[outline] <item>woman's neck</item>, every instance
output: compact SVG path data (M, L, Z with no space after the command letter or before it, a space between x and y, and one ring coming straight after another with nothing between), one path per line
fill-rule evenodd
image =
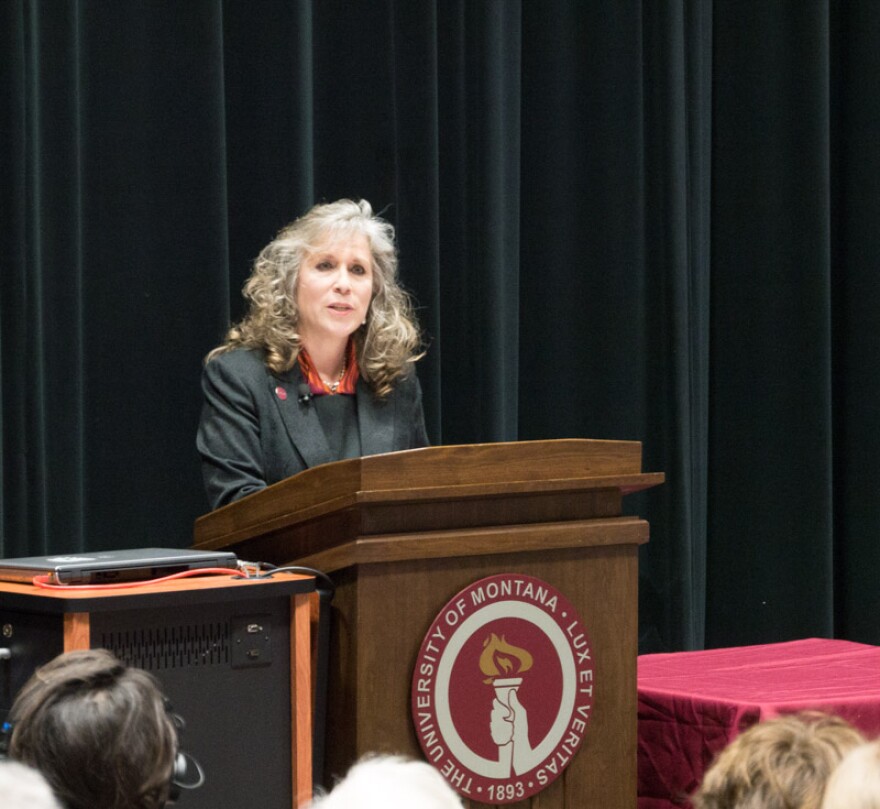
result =
M317 345L303 343L304 347L308 353L312 366L325 382L337 381L344 371L348 343L347 339L340 344L322 341Z

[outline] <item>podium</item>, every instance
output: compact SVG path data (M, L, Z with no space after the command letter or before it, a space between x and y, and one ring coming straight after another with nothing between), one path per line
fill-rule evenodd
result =
M192 754L205 770L205 785L182 796L183 805L196 809L233 809L254 804L280 809L306 805L312 799L310 617L314 580L310 577L279 573L271 579L243 580L220 576L181 579L123 589L74 588L61 590L40 589L30 584L0 583L0 645L7 655L0 663L0 717L5 720L17 693L37 668L64 651L105 647L127 664L147 670L159 680L164 693L187 724L180 737L181 748Z
M476 581L502 572L537 577L565 594L588 626L595 657L596 687L592 719L579 750L563 772L532 801L543 808L572 805L633 809L636 803L637 696L637 548L649 539L646 521L622 514L622 496L663 483L663 473L642 473L640 442L575 439L433 447L348 460L313 468L200 518L195 523L194 547L234 550L242 560L311 566L331 574L336 584L329 672L325 784L365 753L390 752L422 757L410 711L410 689L418 650L433 620L449 599Z

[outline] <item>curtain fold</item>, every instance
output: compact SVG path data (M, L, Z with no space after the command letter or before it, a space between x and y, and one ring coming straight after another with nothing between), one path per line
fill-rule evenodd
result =
M77 5L66 5L55 14L47 7L15 3L5 10L10 16L7 32L4 98L5 119L21 125L5 127L3 184L8 190L3 210L9 266L3 271L2 345L17 349L3 353L3 512L4 538L12 525L9 550L19 555L48 548L47 536L63 532L79 543L84 535L81 472L84 460L83 389L84 355L83 339L82 172L81 68L82 44L77 34L81 22Z
M646 341L647 389L653 400L646 403L645 466L665 469L669 484L651 495L649 503L654 543L664 543L664 553L655 553L650 545L641 553L640 576L642 615L641 648L646 651L668 648L694 648L702 644L705 629L709 402L708 390L710 342L709 337L710 268L712 3L688 2L644 6L645 85L643 106L644 156L646 313L648 332ZM674 526L676 533L667 535L663 529Z
M709 511L707 642L713 646L788 637L829 636L832 632L832 430L830 359L830 208L829 77L830 35L827 4L807 3L792 9L758 2L744 7L716 6L714 17L712 243L710 486Z
M832 366L834 461L833 465L834 491L835 633L874 644L879 641L875 617L880 609L880 589L876 586L880 564L880 543L876 539L880 522L880 499L875 494L880 473L880 434L877 417L877 404L880 400L880 331L877 327L880 296L880 246L876 234L877 213L880 208L880 97L872 78L880 73L880 55L876 46L880 23L880 5L865 1L853 3L833 2L831 8L833 59L831 73L832 103L832 245L831 268L832 294Z
M438 443L585 437L642 440L646 470L667 472L665 486L627 499L627 508L651 520L652 540L640 553L640 644L645 652L830 635L880 643L877 626L880 508L873 493L880 439L875 403L880 395L880 296L874 223L880 210L878 6L868 0L813 0L799 4L546 0L379 0L343 3L326 0L131 2L9 0L0 6L0 420L2 555L190 543L192 520L206 509L193 438L201 404L200 361L243 310L240 289L258 252L280 228L317 201L364 196L398 228L402 281L416 296L428 353L420 364L430 436Z
M520 250L520 96L521 26L520 3L498 1L479 4L461 2L438 5L441 72L438 97L440 128L440 169L443 180L440 190L440 301L445 325L440 335L443 420L439 440L456 443L515 440L517 436ZM455 181L447 180L447 165Z
M405 276L405 287L419 290L417 317L423 329L427 357L419 363L419 376L423 388L426 424L435 443L442 441L442 343L436 338L446 327L442 291L448 286L447 273L441 273L440 235L441 229L441 174L455 168L440 164L441 145L448 136L446 125L441 138L442 108L440 98L440 13L433 3L397 0L391 5L392 28L393 109L395 177L394 204L390 211L396 221L400 260Z

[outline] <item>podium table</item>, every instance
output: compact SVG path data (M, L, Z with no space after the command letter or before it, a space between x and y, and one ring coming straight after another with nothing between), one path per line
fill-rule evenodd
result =
M9 658L0 662L0 712L5 719L19 689L38 667L64 651L104 647L129 664L156 675L174 708L187 722L180 745L200 762L206 774L205 786L185 795L185 805L194 809L235 809L255 803L276 809L305 805L312 798L310 612L314 578L280 573L271 579L243 580L227 576L193 577L122 589L43 589L27 584L0 583L0 646L8 648Z
M701 782L705 771L717 755L735 736L758 721L802 710L818 710L843 717L872 739L880 733L880 648L842 640L808 639L789 642L691 652L643 655L638 662L639 809L673 809L690 805L687 798Z
M332 574L335 584L327 714L325 784L365 753L390 752L422 757L410 711L410 687L419 646L438 612L449 599L479 579L502 573L522 574L541 579L561 591L579 612L590 634L595 655L596 688L590 729L566 770L533 800L544 809L567 806L600 806L604 809L634 809L636 802L637 551L648 538L647 522L622 514L622 496L662 483L663 474L641 472L641 445L637 442L576 439L433 447L343 461L313 468L200 518L195 524L194 547L230 549L249 561L309 565Z

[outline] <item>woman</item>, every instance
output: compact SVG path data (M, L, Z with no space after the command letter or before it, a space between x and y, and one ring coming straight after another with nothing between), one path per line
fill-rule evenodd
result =
M427 445L420 386L413 370L421 342L408 297L397 283L397 256L392 225L374 215L367 201L342 200L317 206L285 228L259 255L243 291L250 308L244 319L230 329L223 344L208 354L203 375L205 402L197 438L210 507L218 508L310 467L337 460Z

